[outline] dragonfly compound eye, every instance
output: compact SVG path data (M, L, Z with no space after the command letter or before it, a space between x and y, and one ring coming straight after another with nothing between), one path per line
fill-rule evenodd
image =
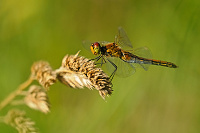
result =
M98 55L100 52L100 44L97 42L96 42L92 44L90 48L91 50L94 55Z

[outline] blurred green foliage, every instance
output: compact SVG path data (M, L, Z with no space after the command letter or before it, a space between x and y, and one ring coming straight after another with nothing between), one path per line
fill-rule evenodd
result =
M90 58L95 58L92 54L82 48L82 40L101 41L99 40L114 41L114 37L117 32L117 27L122 26L126 31L134 47L146 46L150 48L154 58L173 62L180 67L175 69L153 66L147 71L138 69L135 74L127 78L120 78L116 76L113 81L113 87L114 91L112 96L107 98L107 102L103 101L96 91L73 89L59 83L55 84L50 88L49 95L51 103L51 113L45 115L37 111L32 110L25 106L19 107L27 111L27 115L34 121L42 133L117 133L190 133L200 133L200 71L199 67L200 47L200 0L153 0L149 1L145 0L75 0L71 1L67 0L17 0L0 0L0 68L1 72L0 81L0 100L2 100L20 84L28 78L30 72L30 68L33 62L39 60L47 60L55 69L60 66L62 58L67 54L75 54L78 50L82 50L80 55ZM1 122L0 127L1 132L16 132L15 130ZM5 114L9 107L0 112L1 116Z

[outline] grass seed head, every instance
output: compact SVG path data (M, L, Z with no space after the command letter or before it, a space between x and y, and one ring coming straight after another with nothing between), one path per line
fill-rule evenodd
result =
M57 76L57 77L61 82L74 88L83 88L84 86L91 89L94 88L99 91L99 93L104 100L107 95L111 95L112 93L112 84L110 81L109 77L106 73L105 74L101 68L97 68L93 61L88 59L81 56L78 56L79 52L75 55L70 55L72 56L67 55L63 58L61 67L60 68L56 70Z
M50 110L50 105L48 97L46 90L41 87L42 86L33 85L31 86L30 87L27 94L24 99L26 104L31 108L37 110L38 110L44 113L48 113Z
M13 127L17 130L18 130L19 133L37 133L37 129L33 126L35 126L35 122L34 122L29 118L26 117L26 115L25 111L22 111L15 109L11 110L10 110L4 118L4 122L9 125Z
M37 79L39 83L46 89L50 88L48 87L50 86L56 82L56 75L54 71L52 69L48 62L44 61L40 61L36 62L32 65L31 70L32 76L36 81Z

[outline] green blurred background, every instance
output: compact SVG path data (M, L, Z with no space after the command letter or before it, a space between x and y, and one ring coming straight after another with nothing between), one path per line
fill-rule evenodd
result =
M80 55L90 58L95 58L92 54L82 48L82 40L100 41L98 40L114 41L114 37L117 32L117 27L122 26L126 31L134 47L146 46L150 48L154 58L173 62L180 67L175 69L153 66L147 71L140 69L133 75L127 78L120 78L116 76L113 81L114 89L113 95L108 98L106 103L101 98L96 90L91 91L87 89L72 89L58 82L50 88L49 95L52 107L50 113L46 115L34 110L32 110L25 106L20 106L19 108L27 111L27 115L35 122L41 133L130 133L200 133L200 63L199 59L200 55L200 0L134 0L61 0L0 0L0 68L1 72L0 79L0 100L2 100L20 84L27 79L30 73L30 67L34 61L45 60L49 62L54 69L60 66L62 58L67 54L75 54L78 50L82 50ZM16 133L16 130L7 125L0 123L0 132ZM0 112L3 116L11 106L9 106Z

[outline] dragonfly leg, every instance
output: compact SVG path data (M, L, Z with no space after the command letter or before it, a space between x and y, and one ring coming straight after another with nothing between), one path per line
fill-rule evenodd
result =
M106 61L103 57L101 60L101 66L106 63Z
M93 60L97 61L102 58L102 55L99 56L93 59L88 60L88 61L92 61Z
M107 59L113 66L114 68L115 66L115 69L112 73L110 77L110 80L111 82L117 70L117 66L111 61L108 59Z
M99 61L101 58L101 63L95 63L96 65L100 64L101 66L106 63L106 61L103 57L102 55L99 56L93 59L88 60L88 61L95 60L95 62Z
M102 63L95 63L96 65L100 64L102 68L102 65L106 63L105 57L104 59L102 55L101 62Z

